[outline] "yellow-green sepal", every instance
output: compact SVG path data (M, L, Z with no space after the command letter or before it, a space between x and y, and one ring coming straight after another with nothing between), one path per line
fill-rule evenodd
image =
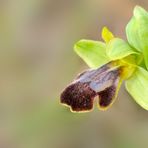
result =
M107 57L106 52L106 44L105 44L102 42L98 41L88 40L83 39L79 41L74 45L74 49L77 54L87 63L89 67L93 68L97 68L109 62L111 60Z

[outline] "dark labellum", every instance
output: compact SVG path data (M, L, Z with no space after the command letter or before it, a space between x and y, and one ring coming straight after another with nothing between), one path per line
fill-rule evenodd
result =
M121 80L122 67L116 66L111 62L110 62L97 69L94 69L88 70L84 72L77 76L77 78L62 92L61 97L61 103L65 104L69 106L70 106L71 110L74 111L78 112L83 111L88 111L92 109L93 107L94 98L97 96L98 96L98 104L100 109L105 109L112 104L113 101L116 96L117 92L117 88L119 87Z

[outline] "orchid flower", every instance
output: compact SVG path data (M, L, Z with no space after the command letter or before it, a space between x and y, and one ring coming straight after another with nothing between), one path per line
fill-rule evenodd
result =
M105 42L91 40L87 40L83 39L79 41L74 45L74 49L77 54L85 61L90 68L78 75L74 81L64 89L61 95L60 99L61 103L69 107L72 112L84 112L92 110L94 105L94 100L97 99L97 105L100 110L105 110L109 108L113 103L117 97L121 85L124 80L125 82L126 90L139 105L148 111L148 27L148 12L139 6L136 6L134 10L133 16L127 25L126 28L127 42L115 36L111 33L107 27L102 28L102 37Z

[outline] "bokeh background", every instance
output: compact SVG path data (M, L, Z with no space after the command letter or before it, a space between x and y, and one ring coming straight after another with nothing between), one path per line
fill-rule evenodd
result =
M140 5L148 10L148 0L0 0L0 148L148 148L148 112L139 107L127 93L123 85L120 91L118 99L110 109L104 112L100 111L96 108L90 113L76 114L70 112L68 108L59 104L59 96L64 87L81 71L88 68L86 64L74 53L73 46L76 41L83 38L88 39L101 40L100 32L103 26L108 26L116 36L126 39L125 32L125 27L131 16L135 5Z

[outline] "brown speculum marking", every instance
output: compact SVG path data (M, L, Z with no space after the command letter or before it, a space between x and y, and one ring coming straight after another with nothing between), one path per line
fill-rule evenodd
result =
M83 111L88 111L92 109L93 107L94 98L97 96L99 96L99 103L98 101L100 108L105 108L109 106L112 102L115 97L116 91L119 83L122 70L122 67L113 67L113 64L110 62L97 69L93 70L89 70L80 74L62 93L61 96L61 103L63 103L71 107L72 111L78 111L76 112Z

